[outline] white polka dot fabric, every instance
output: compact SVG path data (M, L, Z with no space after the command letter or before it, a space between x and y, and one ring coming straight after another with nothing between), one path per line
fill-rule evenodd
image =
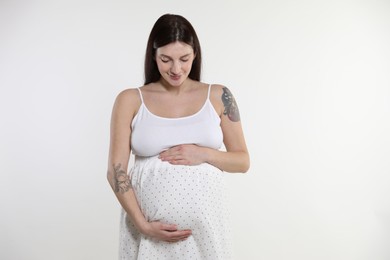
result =
M172 243L154 240L139 233L127 217L126 213L122 209L120 233L120 248L119 259L158 260L184 260L188 259L211 260L225 260L230 259L230 236L228 216L225 197L226 194L222 171L209 164L203 164L195 166L172 165L155 157L136 157L134 165L130 172L132 183L139 205L148 221L159 221L172 224L177 224L179 229L192 229L192 234L188 239L176 243Z

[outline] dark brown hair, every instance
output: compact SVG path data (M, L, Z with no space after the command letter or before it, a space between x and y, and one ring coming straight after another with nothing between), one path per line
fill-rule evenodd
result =
M188 20L179 15L169 14L165 14L158 19L154 25L149 36L145 58L145 85L159 80L161 75L160 75L155 58L156 52L157 49L170 43L178 41L188 44L193 48L195 56L189 78L200 82L201 66L201 50L198 38L194 29Z

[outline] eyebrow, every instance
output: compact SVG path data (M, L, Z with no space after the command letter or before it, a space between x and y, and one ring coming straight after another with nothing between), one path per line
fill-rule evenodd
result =
M164 54L160 54L159 56L161 57L165 57L171 59L173 58L169 56ZM180 57L180 58L184 58L191 55L191 53L187 53L189 54L186 54Z

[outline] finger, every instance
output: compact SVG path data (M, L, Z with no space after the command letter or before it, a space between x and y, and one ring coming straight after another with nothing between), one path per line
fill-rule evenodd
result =
M160 154L167 154L178 151L179 150L179 146L175 146L171 147L161 152Z
M171 164L176 165L190 165L190 162L188 160L182 159L176 159L175 160L171 160L167 161Z
M174 224L162 224L161 229L167 231L171 232L176 231L177 231L177 226Z
M171 152L171 150L172 148L165 150L159 153L160 158L161 157L164 156L168 156Z
M171 159L173 160L168 160L169 163L175 165L179 165L180 164L179 160Z
M192 233L192 231L187 229L188 230L183 230L169 231L165 231L167 232L166 235L171 239L176 239L181 237L185 237L191 235Z
M189 236L180 236L182 237L167 238L167 240L165 241L171 242L175 242L182 241L188 239Z
M168 150L167 150L165 151L164 151L160 153L159 152L159 157L162 157L167 155L168 154Z
M190 230L180 230L176 231L170 234L171 236L171 238L175 238L179 239L187 237L191 235L192 233L192 231Z
M168 155L170 156L166 156L159 158L163 161L171 162L183 160L183 157L180 155Z
M175 155L183 153L183 145L177 145L179 146L175 146L170 148L165 151L164 152L168 155Z
M188 236L187 237L192 235L192 230L184 230L185 234L184 232L184 236Z
M163 160L171 160L175 158L178 154L177 154L173 152L165 152L160 154L159 153L159 158Z
M191 233L181 236L177 237L178 240L183 240L187 239L190 235L191 237Z

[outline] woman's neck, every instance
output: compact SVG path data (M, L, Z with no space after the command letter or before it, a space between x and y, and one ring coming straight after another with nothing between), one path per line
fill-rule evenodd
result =
M189 91L194 85L194 81L190 79L186 79L182 84L177 86L173 86L166 81L163 78L159 80L159 83L162 87L166 91L176 95L180 95L182 93Z

